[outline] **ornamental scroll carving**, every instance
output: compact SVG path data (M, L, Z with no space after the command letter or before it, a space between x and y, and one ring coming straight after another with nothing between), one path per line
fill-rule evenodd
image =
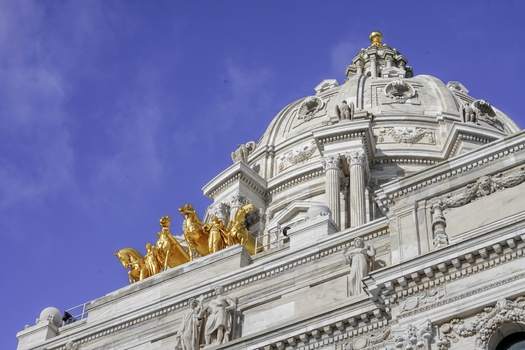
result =
M314 118L315 114L320 111L324 108L324 103L322 99L316 96L310 96L303 100L298 109L297 115L300 120L308 121Z
M395 127L383 128L379 129L379 134L376 141L380 143L387 142L407 143L414 144L422 141L429 144L435 144L435 136L434 131L424 128L409 126L404 127Z
M251 141L245 144L239 144L237 149L231 154L232 161L235 163L240 161L246 163L248 162L248 156L255 150L256 146L255 142Z
M407 350L418 349L431 350L431 341L434 336L434 329L432 325L430 320L426 320L424 323L418 326L410 325L407 328L402 334L399 334L394 337L395 347L397 349Z
M480 125L484 123L497 129L504 132L504 127L502 123L497 116L494 110L488 101L480 99L481 100L474 100L471 104L467 103L463 106L462 113L463 119L465 123L469 122L474 123Z
M409 99L416 96L416 92L413 86L404 80L402 79L397 79L387 84L384 89L384 93L392 103L405 103Z
M519 185L525 181L525 165L515 170L505 173L500 173L493 175L488 175L480 177L477 181L467 185L464 189L457 193L449 195L440 198L443 205L443 209L458 207L465 205L476 199L489 195L497 191L501 191L505 189Z
M301 163L305 163L315 152L317 148L314 140L311 143L304 145L298 147L294 149L283 154L277 158L278 171L280 172L291 166Z
M486 350L491 336L503 325L509 323L525 322L525 297L518 297L515 301L511 301L504 298L498 300L495 306L485 308L483 312L478 314L475 320L467 323L463 320L458 318L453 319L448 323L443 324L440 329L443 336L439 341L447 342L445 341L456 343L461 338L476 336L475 345L475 350Z

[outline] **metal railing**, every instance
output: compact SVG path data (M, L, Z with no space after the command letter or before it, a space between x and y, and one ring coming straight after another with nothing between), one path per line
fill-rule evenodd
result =
M269 250L283 247L285 242L288 238L280 234L281 233L277 230L260 236L256 237L256 241L257 247L261 247L257 250L256 255L261 253Z
M91 301L68 309L64 312L64 316L62 320L62 326L68 325L86 318L88 317L88 313L86 311L86 307L91 304Z

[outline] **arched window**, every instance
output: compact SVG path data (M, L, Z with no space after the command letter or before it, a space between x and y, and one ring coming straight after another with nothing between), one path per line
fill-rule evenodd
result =
M505 323L493 333L488 343L488 350L525 350L525 324L519 323Z

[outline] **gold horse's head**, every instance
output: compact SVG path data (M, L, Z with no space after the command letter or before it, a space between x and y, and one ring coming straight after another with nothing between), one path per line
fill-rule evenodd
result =
M182 205L179 209L179 212L184 215L186 215L196 212L191 204L187 204L183 206Z

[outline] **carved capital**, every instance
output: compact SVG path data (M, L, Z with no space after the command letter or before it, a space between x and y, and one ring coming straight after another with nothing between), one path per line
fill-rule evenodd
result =
M325 172L329 170L338 170L339 168L340 160L340 156L341 155L337 154L336 155L332 155L326 156L322 158L322 162Z
M365 166L368 164L365 152L362 150L358 150L344 154L347 159L350 166L356 165Z

